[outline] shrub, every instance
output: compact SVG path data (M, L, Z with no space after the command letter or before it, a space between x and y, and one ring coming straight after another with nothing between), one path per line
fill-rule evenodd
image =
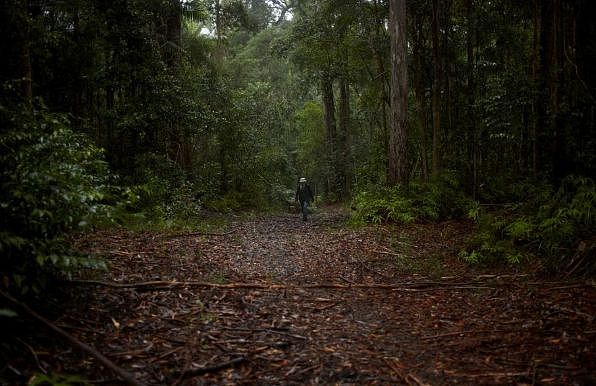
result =
M445 174L428 183L418 182L413 182L407 186L398 186L390 188L380 188L373 191L363 191L355 195L351 205L355 210L352 220L374 223L390 222L403 223L410 223L416 221L431 221L462 217L474 203L466 197L455 178L450 174Z
M103 263L77 254L70 249L64 237L67 232L88 227L95 219L106 215L109 207L103 203L110 194L108 169L101 150L93 145L86 137L71 130L66 116L49 112L42 106L34 110L28 105L0 106L0 125L4 128L0 135L0 162L3 166L0 176L0 277L12 287L17 287L23 292L40 289L50 274L67 276L80 267L102 267Z
M478 232L471 240L469 249L460 255L468 261L481 262L504 260L511 262L519 262L524 257L541 257L549 266L558 267L572 255L581 241L593 238L596 233L596 187L592 179L578 176L567 176L558 188L547 185L540 185L535 189L528 189L529 195L521 202L504 206L501 210L490 213L483 209L474 214L479 226Z

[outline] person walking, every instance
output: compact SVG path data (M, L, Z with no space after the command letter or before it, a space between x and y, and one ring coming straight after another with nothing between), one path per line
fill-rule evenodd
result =
M305 177L301 177L299 181L296 193L296 200L300 203L302 214L303 221L307 221L308 207L311 202L314 201L314 197L310 188L307 182Z

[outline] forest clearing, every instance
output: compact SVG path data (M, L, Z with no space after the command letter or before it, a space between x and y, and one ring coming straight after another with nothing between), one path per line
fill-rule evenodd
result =
M142 384L369 384L373 385L406 384L412 385L443 384L590 384L596 378L596 320L596 288L593 281L553 280L530 271L471 269L456 256L473 224L467 222L355 228L345 226L346 215L335 207L318 213L306 224L293 214L266 215L231 223L225 232L200 234L151 232L103 231L89 234L76 241L82 249L105 256L111 269L98 280L75 282L67 291L71 299L53 318L53 323L101 352ZM84 375L93 384L120 384L116 374L102 368L96 359L53 335L43 325L31 325L24 335L16 338L22 350L9 364L14 369Z
M0 385L13 386L250 384L393 385L489 384L528 385L596 385L596 14L594 0L5 0L0 7Z

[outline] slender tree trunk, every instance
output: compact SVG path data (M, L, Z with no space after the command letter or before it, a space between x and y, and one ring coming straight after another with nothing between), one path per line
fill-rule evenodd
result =
M477 150L478 142L476 127L475 108L474 110L475 98L475 83L474 72L475 68L474 57L474 45L475 29L472 22L473 0L465 0L467 24L467 38L466 42L467 64L467 87L466 91L467 95L469 132L471 133L472 145L472 192L474 201L478 199L478 164L477 160L478 154Z
M321 90L323 105L327 151L327 193L336 193L335 158L336 150L336 139L337 135L335 115L335 104L333 88L333 81L329 72L325 71L322 75L321 82Z
M416 38L414 45L415 75L415 90L417 109L417 119L420 132L422 175L424 181L428 181L429 174L428 163L427 125L426 115L427 115L424 79L423 52L424 39L423 37L424 19L422 14L416 14L415 18Z
M340 95L339 118L339 130L341 137L340 174L342 181L342 195L344 198L350 195L351 169L350 122L350 95L349 84L343 76L340 80Z
M538 138L544 123L544 118L545 112L542 106L542 98L541 94L543 90L542 88L541 73L541 45L540 41L541 33L541 13L540 0L534 0L533 23L533 48L532 71L532 78L537 91L532 103L533 115L533 121L530 134L531 142L531 164L532 174L536 177L538 172L539 166Z
M375 12L375 35L376 41L372 45L375 49L375 57L378 69L378 75L372 79L376 82L380 77L381 86L380 117L379 122L382 132L383 147L388 150L388 122L389 118L388 109L390 109L390 97L389 93L390 85L389 79L385 65L386 55L381 49L378 49L378 44L377 42L384 41L386 37L385 26L385 18L380 16L379 11L382 7L379 0L373 0Z
M215 58L217 63L223 62L224 57L223 34L222 16L221 13L222 12L221 5L221 0L215 0L215 23L216 43ZM222 68L222 66L218 66L218 68Z
M560 81L562 61L562 39L561 0L544 0L541 4L541 41L542 99L541 103L542 137L544 142L538 144L543 162L548 159L555 181L561 176L562 171L561 166L566 160L561 151L561 126L559 120L560 92Z
M389 22L392 70L391 85L391 109L388 151L388 182L390 186L407 183L408 179L407 148L407 98L408 94L407 71L406 22L406 5L405 0L390 0L389 5L390 13Z
M433 69L432 107L433 125L432 152L432 172L433 176L438 174L440 167L440 160L441 156L440 152L441 142L440 140L441 130L440 124L441 120L440 114L441 108L440 104L441 98L441 77L439 27L439 0L433 0L432 5L432 47Z
M168 13L166 17L166 37L168 44L169 42L170 49L166 58L168 66L172 69L176 69L179 68L181 60L181 39L182 17L182 8L180 0L170 0L171 2L168 8Z
M440 46L440 68L441 80L440 85L443 89L443 98L440 98L440 109L442 109L443 123L443 129L440 133L441 138L443 138L440 154L454 154L454 149L450 147L454 144L449 140L452 133L453 122L452 95L452 75L448 61L449 57L448 46L449 48L449 34L451 29L450 12L452 4L452 0L444 0L441 9L441 13L442 21L438 24L442 26L442 43Z

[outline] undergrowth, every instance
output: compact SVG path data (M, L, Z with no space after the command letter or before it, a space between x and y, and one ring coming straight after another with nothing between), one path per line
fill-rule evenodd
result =
M593 248L596 236L596 187L592 179L578 176L569 176L562 181L559 188L546 184L523 183L516 186L517 195L514 202L500 207L482 207L478 205L471 210L468 215L478 223L478 232L472 238L468 249L459 255L468 262L477 263L489 263L499 261L506 261L510 263L518 263L525 260L538 259L547 267L557 269L566 265L577 252L578 245L583 241ZM588 259L584 268L589 271L594 271L595 262Z
M112 194L111 177L101 149L93 145L87 137L72 130L68 118L62 114L50 113L40 101L36 101L35 106L5 104L0 101L0 125L4 128L0 135L0 162L3 166L0 176L0 275L3 287L23 293L40 293L45 289L47 281L54 277L67 277L77 270L83 268L104 268L105 264L101 261L78 253L71 249L65 235L69 232L86 229L99 218L107 216L111 207L108 203Z
M474 203L466 197L457 180L453 175L446 173L428 183L420 182L412 182L406 186L397 186L389 188L381 187L359 192L353 199L351 206L354 211L351 219L351 223L384 223L388 222L408 224L417 221L432 221L463 217Z

